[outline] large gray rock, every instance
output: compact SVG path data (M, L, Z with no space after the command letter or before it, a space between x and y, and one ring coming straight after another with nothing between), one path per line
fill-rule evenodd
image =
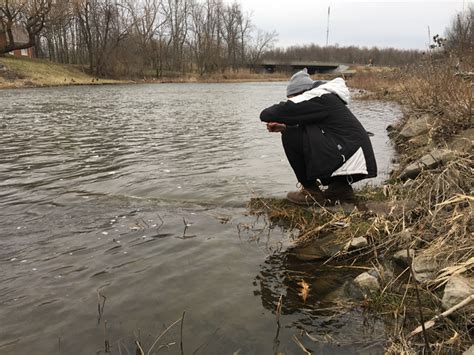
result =
M412 179L419 175L423 169L432 169L451 160L455 159L456 153L448 149L435 149L433 151L407 166L400 175L400 179L404 180L408 179Z
M460 276L452 276L448 281L445 288L442 300L442 305L444 309L448 309L454 306L459 303L472 294L474 294L474 280L471 276L471 278ZM474 313L474 306L471 302L471 304L461 310L470 313Z
M398 135L402 137L408 139L422 134L428 132L432 125L433 119L430 115L422 115L424 116L409 118Z
M418 146L416 147L426 146L430 145L431 141L431 139L429 135L427 134L421 134L423 135L416 136L408 140L409 144L412 146Z
M304 261L315 260L327 259L331 257L344 250L345 243L339 241L336 235L332 233L314 239L309 243L303 246L299 246L292 249L292 253L297 258Z
M474 144L474 128L471 128L460 132L447 144L448 148L454 151L462 153L468 153L472 151Z

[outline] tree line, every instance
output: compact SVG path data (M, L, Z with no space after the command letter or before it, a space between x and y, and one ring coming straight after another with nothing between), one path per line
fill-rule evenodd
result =
M363 64L388 65L401 65L418 61L425 54L421 51L371 47L373 48L326 46L314 44L284 48L274 48L278 33L259 30L253 23L251 16L237 1L229 5L221 0L0 0L0 36L4 34L7 44L2 48L0 39L0 55L15 49L28 48L34 46L37 56L58 62L81 65L93 74L100 76L179 76L190 72L202 75L254 66L264 60L285 62L292 61L322 61ZM474 8L472 5L468 10L456 16L446 34L446 39L435 35L432 50L436 47L449 48L460 55L467 53L472 57ZM15 39L15 31L18 27L27 34L27 41Z
M341 47L337 45L327 46L322 46L315 44L304 45L270 49L264 54L263 58L267 60L275 60L283 62L294 61L305 61L314 60L332 62L339 62L351 64L368 64L397 66L414 63L428 56L439 56L442 54L454 55L458 60L463 61L466 68L474 68L474 5L470 5L465 11L462 11L455 15L450 25L446 30L445 37L438 35L434 35L431 39L432 42L425 51L419 50L408 50L389 48L380 48L374 47L370 48L351 46Z
M308 44L310 45L291 46L287 48L276 48L265 53L264 59L271 60L276 60L285 62L292 61L303 61L314 60L326 62L337 62L351 64L398 65L402 65L419 60L423 56L423 52L418 50L406 50L390 48L385 48L381 49L376 47L371 48L351 46L339 47L338 45L322 46L315 44Z
M275 43L278 34L257 29L252 22L250 14L245 12L239 3L226 4L220 0L20 0L0 0L0 30L7 34L7 45L2 52L34 45L37 55L58 62L84 65L95 75L157 75L180 75L190 72L203 74L240 68L246 65L258 62L263 53ZM21 25L28 33L29 43L14 43L14 25Z

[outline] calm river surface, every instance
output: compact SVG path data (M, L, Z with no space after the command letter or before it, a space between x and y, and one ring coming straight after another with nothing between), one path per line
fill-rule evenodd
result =
M139 338L146 354L159 334L185 313L182 337L185 354L301 354L301 350L292 338L304 330L321 341L304 341L304 345L320 354L378 354L383 350L384 322L366 316L362 310L355 309L335 315L323 309L334 307L329 293L355 272L342 269L325 281L328 271L314 264L297 262L284 252L291 236L279 228L268 228L264 220L247 215L245 206L252 196L282 197L295 186L295 179L284 156L279 134L269 134L257 117L263 108L282 99L286 83L246 83L242 84L173 84L0 90L0 354L104 354L107 341L113 354L135 353L134 341ZM376 135L372 138L379 166L378 184L386 178L393 152L385 132L386 126L401 116L398 106L386 102L354 101L349 106L367 129ZM180 324L176 324L154 345L151 352L180 354ZM302 278L314 282L308 300L304 304L297 295L297 284ZM278 336L274 310L281 294L284 301Z

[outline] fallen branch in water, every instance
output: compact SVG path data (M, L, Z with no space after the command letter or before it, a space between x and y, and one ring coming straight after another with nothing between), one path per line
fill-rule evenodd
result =
M101 293L99 289L97 289L97 293L98 305L98 323L99 325L104 311L105 304L107 297ZM102 299L102 305L101 302L101 297Z
M299 346L300 349L308 355L312 355L312 353L304 347L304 346L300 341L295 335L293 335L293 339L295 343Z
M436 323L436 321L440 320L448 316L454 312L466 306L474 300L474 294L472 294L466 298L462 301L444 312L434 317L422 325L418 327L409 334L409 338L414 336L423 331L423 325L425 330L430 328L434 326Z
M184 317L184 312L182 317L181 317L173 323L160 334L155 340L149 349L147 353L147 355L149 355L157 343L171 328L180 322L182 322Z
M185 312L184 310L182 316L181 321L180 338L180 345L181 355L184 355L183 338L183 330L184 322Z
M282 308L282 302L283 294L281 294L279 298L279 300L276 307L276 320L278 328L279 330L280 326L280 319Z
M142 347L141 346L140 342L137 340L135 340L135 344L137 348L136 351L137 355L145 355L145 354Z

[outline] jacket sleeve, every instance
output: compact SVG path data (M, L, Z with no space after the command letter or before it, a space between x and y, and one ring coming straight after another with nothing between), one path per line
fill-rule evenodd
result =
M327 107L323 103L316 100L311 100L298 103L297 104L289 100L289 101L280 103L269 107L263 110L260 115L261 122L274 122L283 123L288 125L307 124L313 124L327 117L328 115Z

